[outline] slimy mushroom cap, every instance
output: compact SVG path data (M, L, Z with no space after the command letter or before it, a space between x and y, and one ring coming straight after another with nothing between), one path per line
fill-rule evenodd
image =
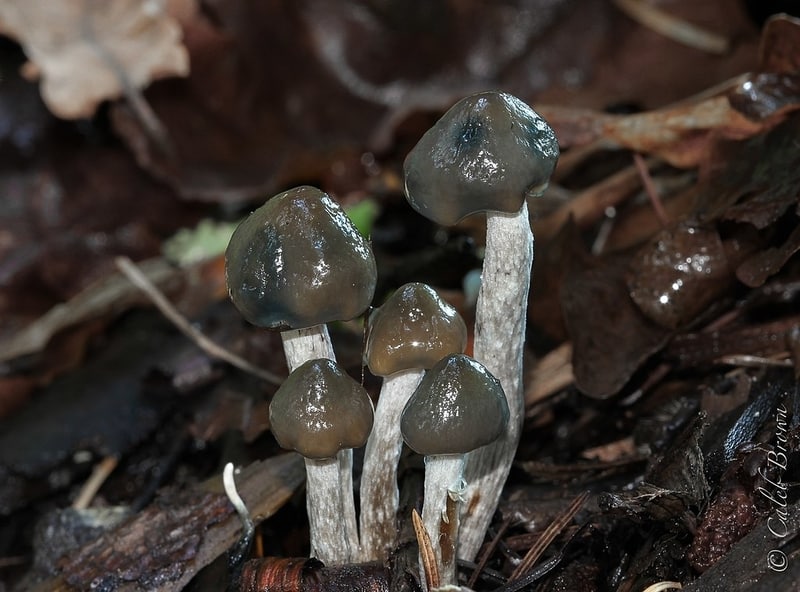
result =
M371 315L365 355L370 371L377 376L387 376L396 372L417 368L427 370L448 354L463 352L466 345L467 331L465 323L454 307L443 301L433 288L423 283L414 282L400 286L384 304Z
M321 459L334 457L340 450L359 447L365 444L371 430L373 421L373 408L371 400L362 386L348 375L337 363L327 359L317 359L306 362L293 371L276 392L271 402L269 411L271 430L281 447L297 451L306 458Z
M272 329L299 329L338 320L349 320L361 314L371 303L377 278L376 263L369 245L338 204L325 193L311 186L300 186L277 195L256 210L237 227L233 234L226 252L226 274L230 297L243 316L252 324Z
M442 225L451 225L465 217L481 211L498 211L512 213L519 211L528 192L542 192L557 162L559 151L554 132L543 118L521 100L507 93L483 92L465 98L454 105L421 139L408 155L404 164L405 190L408 201L417 212Z
M463 354L453 354L444 358L428 371L406 405L401 418L401 429L405 442L417 453L427 455L463 454L487 444L498 438L506 428L509 417L509 409L501 384L482 364Z

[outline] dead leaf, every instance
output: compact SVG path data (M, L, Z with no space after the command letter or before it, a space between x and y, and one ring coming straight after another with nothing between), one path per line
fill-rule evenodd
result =
M743 142L718 142L709 156L709 166L700 171L701 182L689 191L695 201L695 212L701 221L709 221L717 218L750 224L758 229L766 228L775 222L791 208L796 206L800 192L800 171L797 166L799 157L796 142L800 128L800 117L793 113L782 123L767 133L757 135Z
M629 297L624 275L624 265L615 258L593 259L584 256L571 263L561 290L561 297L566 326L573 343L573 368L576 387L591 398L604 399L615 395L648 357L660 349L669 338L671 332L646 318Z
M800 19L784 14L778 14L768 20L763 29L760 47L759 70L764 72L789 73L800 71Z
M736 270L736 277L749 287L757 287L763 285L768 277L778 272L800 248L800 224L794 230L784 243L776 247L769 248L755 254L744 261Z
M586 144L598 140L607 148L623 148L659 156L672 165L681 168L691 168L703 162L707 156L710 140L720 137L730 139L744 139L755 135L770 128L780 121L783 111L765 121L753 122L731 106L726 96L718 96L699 102L627 116L612 115L585 110L550 106L537 106L537 110L554 128L562 148ZM800 108L796 102L788 106L783 106L785 110Z
M734 355L772 356L780 354L788 349L787 340L791 331L800 324L800 316L788 316L779 320L711 331L687 333L676 336L667 349L665 354L671 359L677 360L682 367L693 365L707 364L724 357Z
M0 31L18 40L31 61L22 68L31 78L42 78L41 93L49 109L59 117L67 119L90 117L102 101L120 97L131 89L142 89L152 80L172 76L186 76L189 69L188 53L182 44L180 27L164 10L160 2L135 0L64 0L56 3L46 0L29 0L25 2L5 2L0 4Z
M154 84L147 92L147 99L171 138L175 153L168 159L154 146L127 104L116 104L111 114L114 128L133 151L140 165L189 199L235 202L259 199L286 186L325 176L341 179L349 161L357 163L356 173L365 174L359 160L363 152L405 152L408 138L417 139L424 129L415 129L429 112L443 110L466 93L499 87L527 100L538 95L544 103L589 106L596 109L622 101L658 107L754 67L756 35L741 10L718 0L701 4L681 0L682 16L697 22L713 18L714 30L738 41L731 56L706 56L639 27L605 0L515 0L503 3L433 0L417 7L400 2L259 2L243 3L209 0L194 18L181 17L187 47L191 55L192 73L187 79ZM399 146L391 147L392 134L402 139Z

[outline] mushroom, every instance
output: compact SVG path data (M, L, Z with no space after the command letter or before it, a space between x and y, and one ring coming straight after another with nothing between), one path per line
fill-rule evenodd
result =
M422 138L405 159L404 167L406 196L413 208L440 224L449 225L476 212L487 211L487 233L481 285L476 306L474 356L499 379L507 395L511 416L507 431L494 444L468 456L466 471L469 484L466 496L470 514L465 516L460 540L459 557L470 560L476 555L497 504L518 444L523 418L522 367L527 303L533 257L533 241L526 203L526 195L543 193L557 161L559 151L554 132L540 116L522 101L508 94L496 92L482 92L458 101Z
M451 354L441 360L426 373L404 408L401 420L401 429L404 440L413 451L425 455L425 471L422 522L430 536L442 584L456 584L455 559L459 527L459 504L465 491L464 470L465 454L494 441L505 431L509 418L509 408L501 384L483 365L463 354Z
M334 357L324 324L333 321L353 319L363 313L371 303L377 278L376 263L368 243L336 202L320 190L310 186L300 186L277 195L256 210L235 229L226 252L226 274L230 297L245 319L257 326L281 330L290 371L308 359Z
M226 251L226 277L231 300L247 321L258 326L280 331L290 373L309 359L335 358L325 322L353 319L369 307L374 292L377 276L376 264L369 245L337 203L319 189L309 186L300 186L278 194L256 210L236 228ZM339 453L340 486L349 500L345 507L346 527L352 550L359 548L352 480L352 450Z
M402 437L400 431L400 418L403 408L425 372L447 354L464 352L467 336L466 325L456 310L441 299L434 289L424 283L408 283L396 290L383 305L371 314L365 352L365 360L372 374L385 377L376 407L374 427L366 446L360 492L361 505L360 526L362 561L386 559L386 550L394 546L397 538L396 517L399 505L399 493L397 483L397 469L402 449Z
M335 362L326 358L306 361L292 372L276 392L270 404L269 414L272 433L283 448L295 450L305 457L307 480L307 506L310 530L311 555L327 564L339 564L352 561L359 551L350 547L353 543L346 530L347 498L340 485L339 468L336 456L342 450L363 446L372 428L373 409L371 400L362 386L354 380Z

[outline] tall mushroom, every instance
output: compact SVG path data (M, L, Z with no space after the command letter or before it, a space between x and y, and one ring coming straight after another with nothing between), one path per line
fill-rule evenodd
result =
M270 404L269 415L273 435L282 447L295 450L305 457L307 480L307 505L310 529L311 556L332 564L350 562L359 550L350 548L351 542L345 527L347 501L339 483L339 468L336 457L340 450L363 446L372 428L373 416L372 402L363 387L349 376L332 360L323 358L306 362L294 370L276 392Z
M451 507L461 500L466 485L464 481L464 454L495 441L505 430L509 417L509 408L500 382L481 364L463 354L453 354L444 358L426 373L404 408L401 421L401 431L406 443L416 452L425 455L425 476L422 520L431 540L442 584L456 584L455 562L456 546L459 536L459 508L448 512L448 499Z
M493 444L469 456L466 471L470 484L466 496L471 513L465 516L460 540L459 557L474 559L496 507L519 441L523 417L522 367L527 302L533 258L533 242L525 196L541 194L546 187L559 155L558 145L553 131L544 119L522 101L506 93L484 92L464 98L453 106L420 140L404 162L405 190L408 201L419 212L441 225L450 225L476 212L487 211L487 232L481 286L476 307L474 356L499 379L508 397L511 419L506 433Z
M397 528L396 523L399 500L397 481L397 469L402 449L402 437L400 431L400 418L403 409L425 372L446 355L463 352L467 336L466 324L454 308L442 300L433 288L421 283L408 283L396 290L383 305L371 314L364 359L373 375L385 377L376 407L374 427L366 446L360 492L361 505L360 530L363 561L386 559L386 553L397 541Z
M230 297L245 319L255 325L280 331L290 372L310 359L323 358L336 360L325 323L355 318L366 310L373 296L377 277L377 268L369 245L336 202L320 190L310 186L300 186L276 195L246 218L235 230L226 251L226 275ZM349 501L345 506L346 529L352 550L358 549L358 537L352 481L352 451L346 450L339 454L340 486Z

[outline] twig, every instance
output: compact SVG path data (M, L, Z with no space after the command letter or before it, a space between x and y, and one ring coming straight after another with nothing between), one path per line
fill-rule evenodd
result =
M549 352L540 359L527 377L527 386L525 390L525 406L528 411L534 405L574 383L574 374L572 364L573 347L571 342L567 341Z
M72 505L72 509L83 510L88 508L91 502L108 477L116 467L119 459L114 455L106 457L95 466L89 478L84 484L81 490Z
M652 585L643 590L642 592L663 592L667 590L681 590L682 586L679 582L664 581Z
M573 217L579 228L587 227L605 216L607 208L616 206L626 200L641 187L641 176L634 166L629 166L615 173L578 193L569 201L547 216L539 220L534 220L533 226L536 240L550 240L559 231L569 218Z
M549 559L535 568L530 570L523 576L515 580L509 579L506 584L494 590L494 592L517 592L533 584L556 568L563 559L565 555L566 550L582 531L587 527L589 523L585 523L573 533L563 547L558 551Z
M505 519L497 533L493 538L480 557L467 584L468 588L473 588L477 582L478 579L502 538L502 537L511 524L512 519L510 517Z
M720 357L716 361L722 364L754 368L775 367L785 367L790 368L794 366L794 362L787 358L789 352L783 352L772 358L754 355L740 354L733 354Z
M12 556L0 557L0 569L22 566L26 565L30 563L30 557L22 555Z
M663 206L661 199L650 174L648 166L641 154L634 152L633 155L634 164L641 178L646 193L650 200L656 215L663 228L669 224L669 218Z
M537 560L558 534L560 534L566 526L583 506L588 496L588 492L584 492L578 495L568 507L556 517L550 525L545 530L534 545L530 548L520 563L514 570L509 578L509 582L519 579L532 569Z
M272 384L279 385L283 382L282 378L274 374L259 368L212 341L189 323L157 288L128 257L116 257L115 263L121 272L137 287L143 291L165 317L169 320L185 335L210 356L224 361L242 370L252 374Z
M641 0L614 0L615 5L630 18L660 34L678 43L706 52L720 55L729 52L730 44L726 38L671 15L649 3Z

